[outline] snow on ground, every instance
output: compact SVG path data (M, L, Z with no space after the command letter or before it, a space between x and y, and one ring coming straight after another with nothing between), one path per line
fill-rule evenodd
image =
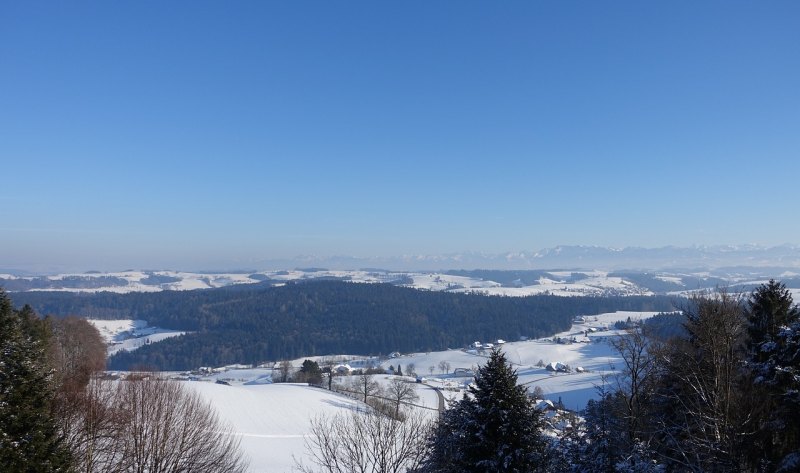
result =
M363 404L348 397L321 389L302 385L284 384L229 386L212 383L188 381L184 383L213 405L223 420L229 423L240 440L242 449L250 459L250 473L280 473L293 471L295 457L309 463L306 457L304 441L311 429L311 419L321 415L330 416L362 408Z
M267 278L277 286L289 281L328 278L364 283L383 283L410 280L406 287L438 291L477 292L490 295L523 296L545 293L564 296L585 295L637 295L650 293L619 277L609 277L606 271L581 271L587 278L572 282L566 282L575 275L573 271L558 271L550 273L555 278L542 278L534 285L522 287L503 287L498 282L471 277L431 272L404 272L356 270L295 270L284 271L261 271L253 274L235 273L199 273L175 271L127 271L107 273L78 273L47 276L50 281L64 281L68 278L87 279L109 277L119 279L121 283L110 282L100 287L84 287L92 284L56 284L52 287L30 290L53 290L75 292L101 292L105 291L118 293L141 292L153 292L165 290L191 290L223 287L235 284L251 284Z
M588 271L580 270L582 271L548 271L549 274L562 278L569 278L576 274L581 274L591 277L595 278L600 277L604 277L608 275L607 271L594 270Z
M147 326L147 322L143 320L111 320L89 319L87 321L96 327L106 342L110 344L121 339L123 333L129 333L134 331L138 328L142 328Z
M279 473L293 471L294 458L306 458L304 440L309 433L311 419L320 415L334 415L362 408L363 404L349 397L317 388L296 384L271 384L272 368L235 367L202 377L206 381L185 381L186 385L197 392L214 406L221 418L232 426L251 462L249 472ZM653 316L656 312L615 312L586 317L566 331L546 339L504 343L502 349L517 370L520 383L532 390L535 385L543 390L546 399L556 402L560 400L567 409L583 409L589 399L596 397L596 387L606 382L613 383L622 362L606 341L623 332L612 328L615 321L638 320ZM464 387L473 380L471 375L455 376L452 372L457 368L476 369L487 361L487 353L453 349L444 351L408 354L384 360L380 365L384 368L400 366L407 375L410 363L414 365L421 382L409 376L377 375L373 378L384 386L397 379L413 384L419 396L420 411L435 418L439 404L439 390L447 404L460 398ZM122 333L126 330L143 328L134 321L96 321L107 323L103 329L106 334ZM537 365L540 360L544 363L558 362L572 366L573 372L554 374ZM375 359L342 355L340 359L349 359L351 365L365 366ZM559 344L552 341L556 338L577 339L579 343ZM337 385L346 385L352 378L342 376L334 378ZM448 372L441 372L439 362L450 363ZM297 369L305 357L292 362ZM574 372L579 366L585 369L585 373ZM213 381L225 381L232 385L217 384ZM313 357L320 361L326 357Z
M604 383L604 377L610 382L621 366L621 359L608 343L610 337L621 335L624 331L612 329L615 321L640 320L653 316L657 312L627 312L621 311L586 317L584 323L576 323L569 330L545 339L504 343L501 347L507 358L518 371L519 382L532 388L538 385L544 392L546 398L556 402L560 399L568 409L584 409L587 401L596 396L596 387ZM452 349L447 351L409 354L385 361L382 367L401 365L404 373L408 373L408 364L414 364L417 375L426 378L426 384L439 386L448 382L453 386L471 382L472 376L456 376L452 373L458 368L475 369L485 363L488 353L471 350ZM552 362L559 362L570 366L574 370L570 373L555 373L548 371L543 367ZM574 337L579 342L566 344L554 343L555 337L570 340ZM444 372L438 365L443 362L449 363L449 372ZM583 373L575 372L576 367L582 367L587 371ZM541 360L543 366L537 366Z
M77 293L87 293L110 292L120 294L125 294L133 292L158 292L163 290L156 286L149 286L136 283L123 286L106 286L98 288L54 288L34 289L30 289L30 292L53 291L57 291Z
M683 286L685 285L681 277L677 276L657 275L656 274L655 279L656 279L666 282L672 283L678 285Z
M220 381L228 383L232 385L253 385L268 384L272 383L273 368L221 368L209 374L201 376L200 381L206 381L215 382Z
M418 383L413 376L399 376L388 374L378 374L372 376L372 380L377 382L384 390L394 381L398 381L410 384L414 387L419 399L413 402L410 407L415 407L425 414L433 419L438 415L439 401L439 397L434 388L442 388L442 386L436 383ZM350 389L353 383L358 383L360 377L356 376L340 376L334 377L334 381L337 387L344 389Z
M330 416L347 413L364 408L364 404L352 398L322 389L298 384L260 384L226 385L208 382L186 381L185 385L199 394L215 408L221 419L232 427L235 435L241 439L241 447L250 461L249 471L253 473L281 473L294 471L295 458L310 464L305 448L305 440L311 431L311 420L320 416ZM420 395L418 404L431 407L421 410L434 419L438 406L438 398L436 392L428 386L414 383ZM375 376L380 383L388 383L393 376Z
M413 288L439 291L464 289L487 288L500 287L499 283L492 281L487 281L480 279L453 275L434 273L415 273L408 276L414 281L409 286Z
M172 271L131 271L100 273L73 273L54 275L45 277L51 281L63 281L69 278L78 278L85 279L111 277L123 280L125 284L112 284L96 287L51 287L30 290L34 291L55 291L78 292L110 292L119 293L142 292L156 292L166 290L190 290L223 287L234 284L255 283L259 280L251 278L249 274L231 273L199 273ZM164 282L158 282L160 278Z
M518 297L545 294L560 296L596 296L653 295L652 291L622 277L609 276L608 271L594 270L548 271L548 277L542 277L532 285L520 287L503 287L499 282L472 277L425 271L414 272L375 270L331 270L310 268L305 269L259 271L252 273L200 273L170 270L74 273L37 277L0 274L0 279L29 280L49 279L53 284L40 281L31 285L30 291L104 292L126 293L135 292L154 292L166 290L192 290L224 287L236 284L252 284L268 279L273 286L280 286L289 281L321 279L334 279L362 283L394 283L413 288L436 291L469 292L490 295ZM653 277L662 281L684 286L683 278L688 276L701 278L712 276L711 272L701 271L687 274L662 272ZM732 286L764 283L767 279L754 280L753 274L717 273ZM696 287L687 287L683 290L668 293L679 296L691 295ZM791 277L798 273L787 271L780 277Z
M585 273L590 277L573 282L561 281L543 277L538 280L538 284L520 287L502 287L498 285L483 287L467 287L455 289L454 292L469 292L487 295L495 295L520 297L543 294L562 296L582 296L589 295L593 296L616 295L652 295L651 291L642 288L620 277L609 277L606 273L598 272ZM556 272L552 274L557 276L565 272Z
M108 346L108 357L122 350L131 351L148 344L158 342L173 337L185 334L187 332L169 330L148 326L147 322L143 320L111 320L89 319L87 320L96 327Z

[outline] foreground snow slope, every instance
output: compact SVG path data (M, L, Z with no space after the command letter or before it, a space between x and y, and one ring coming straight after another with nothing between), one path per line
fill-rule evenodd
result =
M321 389L301 385L277 384L230 386L212 383L188 381L183 383L212 404L222 419L231 425L236 435L240 437L242 449L250 460L250 473L280 473L293 471L294 457L305 460L304 439L310 432L310 420L316 416L344 413L361 408L362 404L352 399Z

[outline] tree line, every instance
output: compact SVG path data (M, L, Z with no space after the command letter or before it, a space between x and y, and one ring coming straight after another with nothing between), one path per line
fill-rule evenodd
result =
M57 316L76 315L92 318L142 319L155 326L193 332L165 343L152 344L128 353L120 352L109 361L112 368L123 369L142 364L165 370L181 370L201 366L259 362L304 356L343 353L380 354L396 351L406 352L431 351L463 346L475 340L518 339L522 336L537 338L568 329L574 316L622 310L667 311L673 308L676 299L664 296L646 297L562 297L552 296L508 297L424 291L385 284L363 284L334 281L308 281L277 287L243 287L174 292L118 294L22 293L15 296L41 313Z

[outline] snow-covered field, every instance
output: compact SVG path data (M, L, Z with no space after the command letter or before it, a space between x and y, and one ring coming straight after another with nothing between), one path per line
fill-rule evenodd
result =
M501 346L508 359L518 371L519 382L532 388L538 385L544 392L546 398L555 402L560 399L568 409L583 410L587 401L595 396L597 387L604 382L604 377L612 381L619 368L621 360L608 343L609 338L621 335L624 331L612 329L616 321L639 320L653 316L656 312L615 312L587 317L585 323L575 323L571 329L547 339L508 342ZM406 373L409 363L413 364L418 375L426 378L429 384L448 382L452 386L471 382L471 376L457 376L452 373L458 368L475 370L487 360L487 352L469 351L455 349L446 351L409 354L383 362L383 367L400 365ZM568 365L573 369L571 373L553 373L543 367L552 362ZM569 340L576 339L576 343L554 343L556 337ZM443 373L439 363L449 363L449 373ZM575 372L578 367L583 368L584 373ZM543 366L537 366L541 360Z
M311 420L316 417L343 414L364 408L364 404L350 397L323 389L299 384L255 384L251 383L227 385L200 381L185 381L184 385L196 392L212 405L223 421L230 425L241 441L241 448L250 461L249 471L253 473L275 473L292 472L296 459L309 463L304 441L311 431ZM426 408L419 409L433 419L437 415L438 395L430 386L414 383L421 397L416 403ZM376 380L383 384L388 383L394 377L377 375ZM234 376L224 372L220 378ZM257 374L261 370L252 370L252 374Z
M186 333L182 331L169 330L148 326L147 322L143 320L112 320L90 319L88 321L97 328L103 338L108 346L108 357L120 351L131 351L145 345L157 342Z
M312 418L323 415L328 416L361 408L363 404L348 397L321 389L302 385L277 384L229 386L213 383L188 381L184 383L211 403L224 421L230 424L241 441L241 446L250 461L250 471L254 473L280 473L293 471L294 458L305 459L304 439L310 432Z

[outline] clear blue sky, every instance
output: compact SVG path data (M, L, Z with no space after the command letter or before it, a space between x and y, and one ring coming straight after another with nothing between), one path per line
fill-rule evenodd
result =
M368 256L533 250L563 244L658 247L663 245L800 243L800 2L571 2L258 2L4 2L0 7L0 267L122 268L241 266L250 261L307 254Z

